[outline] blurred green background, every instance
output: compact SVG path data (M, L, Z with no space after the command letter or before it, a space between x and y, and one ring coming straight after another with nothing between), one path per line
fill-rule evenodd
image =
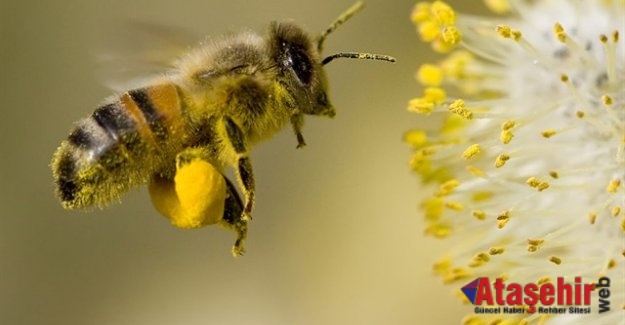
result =
M367 51L394 55L398 64L349 60L336 61L327 67L331 86L330 96L338 111L335 120L308 117L304 131L308 146L296 151L296 141L290 129L254 149L252 155L257 181L257 204L244 258L234 259L229 252L235 235L217 227L194 230L175 229L151 207L145 187L125 195L122 203L88 213L63 210L54 196L49 163L52 153L78 119L86 116L113 92L103 85L97 72L101 69L95 57L110 38L125 38L123 21L136 20L178 26L210 37L247 28L263 33L269 21L292 19L316 34L353 3L349 0L296 2L288 0L254 1L81 1L77 0L37 1L0 0L0 96L2 108L0 146L4 151L0 163L0 324L437 324L457 323L466 311L431 272L431 264L444 250L443 243L422 236L423 224L417 209L420 186L407 167L410 151L401 141L402 131L424 125L423 119L404 110L408 100L420 92L413 76L417 67L435 56L419 40L409 19L414 1L367 0L365 10L328 38L325 54L341 51Z

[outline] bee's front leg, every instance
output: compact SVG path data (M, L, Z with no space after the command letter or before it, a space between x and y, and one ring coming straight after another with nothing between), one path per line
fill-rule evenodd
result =
M249 156L249 151L244 134L238 125L228 117L225 117L224 120L227 137L237 156L237 164L236 169L239 182L242 186L245 198L245 203L242 214L241 219L245 221L251 220L251 213L253 208L255 197L255 184L252 167Z
M298 149L303 147L306 145L302 132L303 124L304 120L303 115L298 111L292 115L290 120L298 142L297 147Z

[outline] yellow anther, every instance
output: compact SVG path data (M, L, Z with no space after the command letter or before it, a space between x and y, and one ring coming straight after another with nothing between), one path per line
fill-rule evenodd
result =
M498 168L499 168L505 165L505 164L510 158L510 156L506 154L500 154L496 159L495 163L495 167Z
M588 216L590 224L595 224L597 218L597 214L593 212L592 212L588 214Z
M440 28L435 22L427 20L419 24L418 28L418 32L421 38L424 42L431 42L438 38L440 34Z
M487 216L485 212L480 210L476 210L472 212L472 215L479 220L485 220Z
M437 223L438 224L433 224L429 226L425 229L425 233L433 236L437 238L444 238L448 237L451 233L451 228L449 225Z
M522 38L522 34L521 31L514 29L516 30L512 30L511 35L512 39L516 41L518 41Z
M551 129L549 129L542 132L541 131L541 135L545 138L550 138L556 134L557 132L558 131Z
M501 130L504 131L512 129L515 125L516 127L516 122L513 120L508 120L501 124Z
M499 215L498 215L496 219L497 219L498 229L500 229L504 228L506 224L510 221L510 218L509 211L503 211L505 212Z
M540 278L539 278L536 283L536 284L541 285L547 283L552 283L551 279L547 276L544 277Z
M566 74L561 74L560 79L562 82L567 83L569 80L569 76Z
M610 182L606 189L608 193L616 193L618 190L621 184L621 180L619 179L615 179L611 181Z
M602 101L605 106L611 106L613 103L612 97L608 95L603 95L601 98Z
M556 36L556 37L560 42L565 43L567 38L567 35L564 29L560 23L556 23L554 26L553 31Z
M415 23L420 23L425 21L429 19L430 17L430 3L426 2L420 2L415 5L411 14L411 20Z
M494 256L495 255L499 255L501 254L506 250L502 247L491 247L489 250L489 254Z
M433 264L433 269L434 273L441 275L442 274L449 272L452 266L452 263L450 258L446 258Z
M576 113L576 117L581 119L582 118L586 115L585 114L583 111L577 111Z
M552 179L557 179L559 178L559 174L555 171L550 171L549 173L550 177L554 178Z
M601 42L605 44L606 43L607 43L609 39L608 39L607 35L603 34L601 34L599 39L600 39Z
M421 207L424 211L426 220L429 221L435 221L439 219L442 215L444 211L444 201L439 198L434 197L432 198L426 199L421 203Z
M424 64L419 67L416 76L416 78L420 84L428 86L438 86L442 83L443 77L443 72L441 68L435 65L431 64Z
M443 283L445 284L449 284L455 282L459 280L465 279L471 276L472 275L463 268L454 268L447 274L443 277Z
M467 65L474 61L474 56L469 52L460 50L452 53L445 59L441 63L441 67L444 71L444 74L447 76L453 77L461 79L465 77L465 71Z
M429 101L430 101L436 105L441 104L446 99L446 95L445 91L441 88L437 87L429 87L424 90L424 98Z
M447 208L456 211L460 211L464 210L464 206L461 203L457 202L447 202L445 205Z
M437 22L441 25L451 25L455 24L456 16L454 11L449 5L442 1L434 1L431 6L431 11L433 15Z
M410 99L407 110L409 111L421 114L428 115L433 111L434 107L435 106L433 102L425 98L416 98L411 100Z
M480 192L475 192L472 196L472 200L475 202L483 202L490 199L494 196L493 193L494 192L484 191L478 191Z
M470 111L466 106L465 102L461 99L457 99L457 100L450 104L449 106L449 110L453 113L458 115L468 120L472 119L473 117L473 112Z
M513 138L514 136L514 134L510 131L512 130L502 130L500 134L500 139L503 144L509 144Z
M478 168L474 166L467 166L466 169L472 174L477 177L485 177L485 173L481 170Z
M621 212L621 207L617 206L616 206L611 209L611 214L613 217L617 217Z
M612 259L610 259L610 261L608 263L607 268L609 269L613 269L617 264L616 260Z
M508 0L485 0L484 2L487 7L492 11L498 14L502 14L510 11L511 8L510 3Z
M542 181L535 177L530 177L526 182L528 186L529 186L536 189L540 192L546 189L550 186L548 182Z
M480 148L479 144L475 144L471 145L464 151L462 155L464 159L468 160L473 158L478 155L481 151L481 146Z
M530 237L527 241L529 245L536 246L542 245L544 242L544 240L542 239L532 239Z
M442 39L444 43L451 45L455 45L459 43L461 39L461 34L457 27L453 26L448 26L443 29L442 34Z
M551 256L549 259L551 262L557 265L560 265L562 262L561 258L555 256Z
M419 148L427 144L428 140L426 132L418 130L412 130L405 133L404 132L403 140L414 148Z
M619 32L620 31L616 30L614 31L613 31L612 35L612 39L613 43L618 43L619 39Z
M510 26L506 25L498 25L496 28L496 32L501 36L505 38L510 38L511 36L511 30Z
M453 179L451 180L444 182L446 183L441 184L439 190L435 195L439 197L446 196L452 193L454 189L460 185L460 183L457 179Z
M622 232L624 232L625 234L625 217L623 217L621 221L620 227L621 227Z

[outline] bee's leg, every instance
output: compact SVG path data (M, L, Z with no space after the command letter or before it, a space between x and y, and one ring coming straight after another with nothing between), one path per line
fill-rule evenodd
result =
M251 219L251 213L253 208L255 197L255 183L253 175L252 166L249 157L249 152L245 137L238 125L227 116L224 120L227 136L232 147L237 155L237 173L239 182L242 186L245 198L245 203L241 218L246 221Z
M291 116L291 123L296 136L298 144L297 143L297 148L301 148L305 146L306 144L304 138L302 134L302 129L304 120L303 115L298 111L292 115Z
M242 219L243 203L234 186L226 176L225 178L227 186L226 193L226 197L223 216L221 224L227 228L237 232L237 238L233 247L232 248L232 254L236 257L244 254L244 241L247 236L247 221Z

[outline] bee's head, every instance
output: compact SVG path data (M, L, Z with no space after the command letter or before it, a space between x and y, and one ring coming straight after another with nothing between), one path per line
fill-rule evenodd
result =
M270 55L272 59L278 66L281 75L279 79L292 95L295 103L291 103L304 114L334 116L336 111L329 101L327 93L327 78L323 66L337 58L351 58L380 60L395 62L393 57L375 54L351 52L345 52L334 54L322 59L320 55L324 41L329 34L363 8L362 2L357 2L338 18L316 39L311 38L304 30L292 23L273 23L270 28Z

